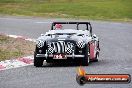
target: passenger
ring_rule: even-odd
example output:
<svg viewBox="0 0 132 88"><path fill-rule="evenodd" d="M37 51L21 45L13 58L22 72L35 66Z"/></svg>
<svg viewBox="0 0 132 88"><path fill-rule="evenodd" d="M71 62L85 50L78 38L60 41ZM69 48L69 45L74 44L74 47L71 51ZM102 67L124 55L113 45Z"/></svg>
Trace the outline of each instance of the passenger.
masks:
<svg viewBox="0 0 132 88"><path fill-rule="evenodd" d="M58 29L62 29L62 25L60 24L56 24L55 26L55 30Z"/></svg>

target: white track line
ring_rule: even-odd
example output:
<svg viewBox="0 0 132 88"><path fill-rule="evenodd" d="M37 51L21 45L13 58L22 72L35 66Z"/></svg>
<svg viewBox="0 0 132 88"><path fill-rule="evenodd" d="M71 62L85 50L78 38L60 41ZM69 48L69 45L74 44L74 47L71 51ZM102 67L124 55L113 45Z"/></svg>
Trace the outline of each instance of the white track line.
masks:
<svg viewBox="0 0 132 88"><path fill-rule="evenodd" d="M51 22L47 22L39 21L41 22L36 22L34 23L42 24L53 23Z"/></svg>

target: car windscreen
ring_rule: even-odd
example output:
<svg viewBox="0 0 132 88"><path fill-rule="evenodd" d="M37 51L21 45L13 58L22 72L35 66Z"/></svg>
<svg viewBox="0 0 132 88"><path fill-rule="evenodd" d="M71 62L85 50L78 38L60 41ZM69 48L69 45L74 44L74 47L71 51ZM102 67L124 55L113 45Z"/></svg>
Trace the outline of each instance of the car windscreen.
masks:
<svg viewBox="0 0 132 88"><path fill-rule="evenodd" d="M77 30L77 24L61 24L62 26L62 28L60 28L61 30L68 29L73 29ZM86 24L79 24L78 27L79 30L86 30L87 28ZM57 29L54 25L53 29L55 30L58 29L58 27Z"/></svg>

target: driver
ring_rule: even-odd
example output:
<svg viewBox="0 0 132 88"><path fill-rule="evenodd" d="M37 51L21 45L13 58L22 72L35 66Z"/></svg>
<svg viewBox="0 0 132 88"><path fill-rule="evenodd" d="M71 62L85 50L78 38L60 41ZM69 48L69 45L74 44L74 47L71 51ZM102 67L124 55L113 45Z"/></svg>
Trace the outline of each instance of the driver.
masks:
<svg viewBox="0 0 132 88"><path fill-rule="evenodd" d="M60 24L56 24L55 27L55 29L62 29L62 25Z"/></svg>

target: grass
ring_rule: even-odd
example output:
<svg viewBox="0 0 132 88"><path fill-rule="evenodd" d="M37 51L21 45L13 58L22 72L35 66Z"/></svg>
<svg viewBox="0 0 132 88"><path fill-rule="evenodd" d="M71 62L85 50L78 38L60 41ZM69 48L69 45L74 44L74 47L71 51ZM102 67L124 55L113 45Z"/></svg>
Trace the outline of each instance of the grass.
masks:
<svg viewBox="0 0 132 88"><path fill-rule="evenodd" d="M17 15L28 16L32 16L49 17L56 17L61 18L59 17L68 18L80 18L96 20L119 20L128 21L132 20L132 4L131 6L132 0L0 0L0 14L4 14L19 16Z"/></svg>
<svg viewBox="0 0 132 88"><path fill-rule="evenodd" d="M23 55L22 52L18 51L14 50L16 51L12 51L7 48L4 48L6 47L5 44L10 42L10 41L9 37L4 36L0 35L0 46L1 44L0 49L0 61L3 60L8 59L13 57L17 57ZM3 45L4 47L2 47Z"/></svg>
<svg viewBox="0 0 132 88"><path fill-rule="evenodd" d="M0 35L0 61L8 59L16 58L21 57L26 55L30 55L33 54L34 49L35 47L34 43L20 39L16 39L12 38L2 35Z"/></svg>
<svg viewBox="0 0 132 88"><path fill-rule="evenodd" d="M1 50L0 48L0 61L13 58L16 58L23 55L22 52L18 51L14 51L14 52L7 50Z"/></svg>

